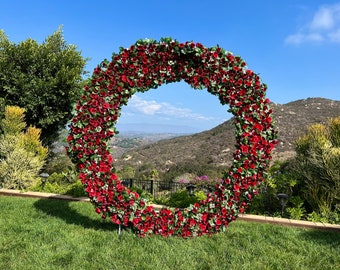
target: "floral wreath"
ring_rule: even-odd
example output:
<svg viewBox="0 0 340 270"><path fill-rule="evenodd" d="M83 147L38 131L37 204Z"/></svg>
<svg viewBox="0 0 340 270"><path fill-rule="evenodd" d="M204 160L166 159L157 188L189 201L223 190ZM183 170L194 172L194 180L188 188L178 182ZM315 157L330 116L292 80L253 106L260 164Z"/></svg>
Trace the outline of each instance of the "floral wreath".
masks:
<svg viewBox="0 0 340 270"><path fill-rule="evenodd" d="M202 44L191 42L182 43L166 37L158 42L153 40L139 40L128 49L120 48L120 54L113 54L111 63L106 59L94 70L90 85L85 86L83 95L76 105L76 112L70 124L70 134L67 139L69 144L67 148L68 154L77 165L79 176L91 201L95 206L95 211L104 218L108 217L116 224L132 227L139 236L144 236L152 233L167 236L175 235L185 237L199 236L221 232L242 213L257 192L256 187L263 179L271 158L271 153L276 143L276 132L273 128L269 100L265 98L266 85L262 84L258 75L246 68L246 63L239 57L218 47L206 48ZM143 92L166 83L180 82L182 79L195 89L205 89L218 97L222 105L229 105L229 112L233 113L236 132L236 149L233 155L233 163L224 176L223 183L216 185L215 191L207 195L206 199L185 209L162 208L158 212L136 193L126 188L116 174L113 165L113 159L108 141L116 132L115 126L122 106L127 104L130 97L137 92Z"/></svg>

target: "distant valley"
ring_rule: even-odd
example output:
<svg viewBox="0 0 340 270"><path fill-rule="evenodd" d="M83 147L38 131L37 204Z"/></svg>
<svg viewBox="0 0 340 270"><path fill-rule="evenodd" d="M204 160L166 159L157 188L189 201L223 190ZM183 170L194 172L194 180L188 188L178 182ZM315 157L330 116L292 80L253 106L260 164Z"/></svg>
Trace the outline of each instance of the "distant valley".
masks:
<svg viewBox="0 0 340 270"><path fill-rule="evenodd" d="M156 142L162 140L170 139L175 137L187 135L188 134L174 133L152 133L132 132L122 132L117 135L111 139L110 144L113 150L113 158L120 158L123 154L127 152Z"/></svg>
<svg viewBox="0 0 340 270"><path fill-rule="evenodd" d="M173 166L179 166L189 164L218 166L228 166L231 162L235 144L234 133L233 118L210 130L185 136L175 136L171 138L153 137L154 141L144 139L134 146L131 150L125 148L118 154L119 148L117 148L116 165L119 168L125 165L130 165L134 167L138 167L144 164L149 164L156 169L164 172ZM294 154L294 141L307 130L307 126L316 123L325 123L328 118L340 116L340 101L331 100L322 98L309 98L286 103L288 104L278 104L272 103L273 116L278 134L279 143L273 153L273 159L286 159ZM120 140L113 143L113 147L116 147Z"/></svg>

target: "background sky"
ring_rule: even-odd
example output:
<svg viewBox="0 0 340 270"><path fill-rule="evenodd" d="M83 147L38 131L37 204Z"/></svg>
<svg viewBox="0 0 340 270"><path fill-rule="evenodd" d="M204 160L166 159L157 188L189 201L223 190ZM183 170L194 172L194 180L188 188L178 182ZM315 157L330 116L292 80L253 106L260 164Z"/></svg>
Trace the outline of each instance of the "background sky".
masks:
<svg viewBox="0 0 340 270"><path fill-rule="evenodd" d="M90 58L86 68L91 75L94 68L105 58L110 59L113 52L118 52L120 46L129 47L139 39L150 38L158 40L162 37L171 37L181 42L191 41L199 42L208 47L217 45L240 56L246 61L248 68L259 74L263 82L268 85L267 96L271 101L281 104L310 97L319 97L340 100L340 1L287 0L283 1L255 0L234 1L222 0L209 1L201 0L181 0L163 1L159 0L89 1L85 0L79 1L39 1L14 0L0 2L0 29L3 29L10 40L17 43L29 38L42 42L62 25L66 43L75 44L85 58ZM184 82L163 85L157 89L135 94L123 109L118 125L118 130L139 129L157 131L198 132L212 128L228 119L227 106L220 105L217 97L211 95L205 90L194 90Z"/></svg>

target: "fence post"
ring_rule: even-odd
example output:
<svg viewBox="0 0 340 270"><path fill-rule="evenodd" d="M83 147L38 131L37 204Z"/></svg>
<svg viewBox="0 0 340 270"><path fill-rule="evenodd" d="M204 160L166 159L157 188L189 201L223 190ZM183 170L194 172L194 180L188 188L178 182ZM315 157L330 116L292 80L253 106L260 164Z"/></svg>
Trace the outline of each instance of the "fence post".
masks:
<svg viewBox="0 0 340 270"><path fill-rule="evenodd" d="M154 198L154 180L150 180L150 192Z"/></svg>
<svg viewBox="0 0 340 270"><path fill-rule="evenodd" d="M122 180L122 184L127 188L130 188L131 189L133 184L132 181L134 180L130 179L125 179L127 180Z"/></svg>

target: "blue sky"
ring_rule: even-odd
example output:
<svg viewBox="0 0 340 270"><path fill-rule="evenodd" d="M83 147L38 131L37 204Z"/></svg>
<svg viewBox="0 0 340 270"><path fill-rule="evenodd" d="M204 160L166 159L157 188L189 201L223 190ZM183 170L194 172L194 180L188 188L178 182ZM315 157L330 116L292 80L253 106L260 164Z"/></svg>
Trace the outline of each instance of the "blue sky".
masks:
<svg viewBox="0 0 340 270"><path fill-rule="evenodd" d="M323 97L340 101L340 1L293 0L279 1L252 0L238 1L217 0L213 1L185 0L162 1L158 0L130 1L63 1L3 1L0 5L0 26L12 42L19 42L31 37L40 43L62 25L65 39L68 43L76 45L84 57L91 57L86 69L91 73L96 65L106 58L110 58L113 52L118 52L120 46L128 47L141 38L152 38L158 40L162 37L171 37L181 42L190 41L200 42L208 48L217 45L240 56L247 62L248 68L259 74L263 82L268 85L267 96L273 102L282 104L299 99L311 97ZM190 132L210 129L228 119L227 107L221 105L216 97L211 95L205 90L194 90L183 82L161 86L155 90L135 94L123 110L119 120L118 129L138 124L146 128L156 126L159 131L166 130L172 126L173 130Z"/></svg>

